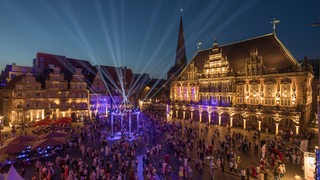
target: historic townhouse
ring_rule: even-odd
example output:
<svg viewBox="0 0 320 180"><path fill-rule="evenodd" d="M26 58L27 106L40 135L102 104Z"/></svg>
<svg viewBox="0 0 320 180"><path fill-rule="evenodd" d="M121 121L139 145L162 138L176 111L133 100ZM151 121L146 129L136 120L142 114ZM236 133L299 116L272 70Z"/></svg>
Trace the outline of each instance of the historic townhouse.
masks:
<svg viewBox="0 0 320 180"><path fill-rule="evenodd" d="M81 73L81 69L76 69L74 76L73 74L73 78L69 83L65 80L64 75L59 67L53 68L53 72L49 73L49 76L47 80L45 80L45 95L46 99L45 104L45 116L49 118L56 119L63 117L71 117L79 119L80 118L89 117L89 100L88 102L89 93L86 88L86 84L83 80L84 76ZM70 88L68 87L70 83Z"/></svg>
<svg viewBox="0 0 320 180"><path fill-rule="evenodd" d="M89 89L90 89L90 108L91 116L94 117L98 118L101 117L101 118L106 116L108 112L108 104L110 103L108 95L107 89L103 80L100 74L101 73L97 73Z"/></svg>
<svg viewBox="0 0 320 180"><path fill-rule="evenodd" d="M69 95L68 99L70 104L70 107L72 112L71 117L75 117L77 119L81 119L88 118L90 114L89 113L89 91L87 88L87 84L85 81L84 76L81 72L81 68L76 68L76 70L70 82Z"/></svg>
<svg viewBox="0 0 320 180"><path fill-rule="evenodd" d="M27 74L15 77L12 81L11 80L5 88L1 89L2 95L2 104L3 108L2 113L4 117L8 118L11 125L17 125L17 124L21 125L25 122L32 121L38 119L44 118L45 114L45 91L43 90L40 82L36 81L36 79L31 73L27 73Z"/></svg>
<svg viewBox="0 0 320 180"><path fill-rule="evenodd" d="M63 117L67 117L82 118L89 117L89 92L86 88L86 84L83 80L83 76L80 69L77 69L70 84L70 88L68 88L68 82L64 79L64 75L60 72L60 68L56 67L52 73L49 73L49 77L45 82L45 88L42 88L42 83L36 80L36 77L29 73L14 78L8 85L1 89L2 95L2 107L3 105L2 113L4 117L8 118L10 124L14 125L18 125L45 118L56 119Z"/></svg>
<svg viewBox="0 0 320 180"><path fill-rule="evenodd" d="M24 124L26 122L34 121L45 118L56 119L63 117L70 117L80 120L86 118L106 117L108 113L108 109L120 105L124 97L135 97L138 92L136 87L141 87L139 80L133 82L134 77L131 69L119 67L105 66L92 66L89 61L80 60L67 58L63 56L42 53L38 53L33 62L33 67L28 67L12 65L8 65L4 71L2 71L1 77L3 83L0 92L0 114L6 125L9 121L12 125Z"/></svg>
<svg viewBox="0 0 320 180"><path fill-rule="evenodd" d="M278 133L280 130L287 131L299 132L299 128L305 128L310 120L312 97L312 89L313 73L312 68L306 59L302 63L298 63L297 61L280 41L274 33L257 37L221 46L220 47L215 39L212 48L204 50L199 50L184 69L171 81L170 88L170 101L168 112L173 118L186 119L190 119L194 121L213 123L219 125L226 125L232 127L237 126L247 129L254 129Z"/></svg>

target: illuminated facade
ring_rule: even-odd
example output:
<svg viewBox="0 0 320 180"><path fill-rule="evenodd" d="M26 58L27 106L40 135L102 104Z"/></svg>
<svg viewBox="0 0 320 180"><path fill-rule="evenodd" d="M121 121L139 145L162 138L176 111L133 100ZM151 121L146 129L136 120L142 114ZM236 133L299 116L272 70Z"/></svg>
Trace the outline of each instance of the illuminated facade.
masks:
<svg viewBox="0 0 320 180"><path fill-rule="evenodd" d="M108 108L108 104L110 104L109 98L107 94L107 90L101 77L99 73L97 73L95 78L94 79L90 89L90 108L91 116L93 117L102 116L106 116L107 114Z"/></svg>
<svg viewBox="0 0 320 180"><path fill-rule="evenodd" d="M82 73L80 68L76 68L76 70L70 82L69 95L68 99L70 111L71 111L71 117L78 119L88 118L90 114L89 113L89 102L90 104L89 97L89 91L87 88L87 84L85 81L84 75Z"/></svg>
<svg viewBox="0 0 320 180"><path fill-rule="evenodd" d="M27 74L19 76L15 78L11 81L9 83L5 88L1 90L2 94L2 106L4 107L2 113L4 117L8 117L9 121L12 125L17 124L23 124L23 122L33 121L34 120L39 119L44 117L45 105L45 98L44 94L45 94L40 82L36 81L36 79L31 73L27 73Z"/></svg>
<svg viewBox="0 0 320 180"><path fill-rule="evenodd" d="M170 98L171 102L168 111L173 118L186 119L202 122L208 122L219 125L226 125L232 127L237 126L247 129L255 129L277 133L281 130L285 131L292 130L298 134L300 128L306 128L310 120L312 97L312 89L313 73L312 68L306 60L299 64L280 41L274 33L222 46L219 46L215 39L213 47L205 50L199 50L182 72L171 81L170 88Z"/></svg>
<svg viewBox="0 0 320 180"><path fill-rule="evenodd" d="M60 68L56 66L51 73L50 72L46 81L43 89L42 83L36 80L36 76L34 76L30 73L16 77L11 81L1 90L2 94L2 106L4 107L2 111L3 115L8 118L9 122L13 125L26 123L32 121L47 118L57 119L63 117L85 118L89 116L89 91L87 90L86 83L80 69L76 69L72 79L69 83L64 79L64 75L60 72Z"/></svg>
<svg viewBox="0 0 320 180"><path fill-rule="evenodd" d="M108 108L122 104L124 98L130 98L135 97L138 92L141 85L140 78L135 79L131 69L124 67L100 66L92 66L89 61L68 58L64 56L44 53L37 53L36 57L33 61L33 67L29 67L13 65L7 65L1 74L0 103L0 115L4 117L5 121L14 125L45 118L57 119L61 117L70 117L77 119L100 117L106 117L108 112ZM135 98L129 100L134 102ZM29 85L28 83L35 83Z"/></svg>
<svg viewBox="0 0 320 180"><path fill-rule="evenodd" d="M14 63L11 65L6 65L6 67L2 71L0 77L0 87L6 86L7 83L11 81L14 77L26 74L27 73L33 73L34 71L35 70L31 67L25 66L19 66Z"/></svg>

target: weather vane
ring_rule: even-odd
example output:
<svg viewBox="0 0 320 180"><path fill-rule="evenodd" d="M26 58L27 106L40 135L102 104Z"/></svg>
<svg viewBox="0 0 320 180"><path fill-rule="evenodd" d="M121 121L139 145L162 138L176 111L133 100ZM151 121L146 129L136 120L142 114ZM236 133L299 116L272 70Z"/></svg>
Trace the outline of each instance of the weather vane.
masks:
<svg viewBox="0 0 320 180"><path fill-rule="evenodd" d="M274 35L276 31L276 24L281 22L279 21L281 20L277 20L275 17L273 20L274 21L269 22L273 24L273 31Z"/></svg>

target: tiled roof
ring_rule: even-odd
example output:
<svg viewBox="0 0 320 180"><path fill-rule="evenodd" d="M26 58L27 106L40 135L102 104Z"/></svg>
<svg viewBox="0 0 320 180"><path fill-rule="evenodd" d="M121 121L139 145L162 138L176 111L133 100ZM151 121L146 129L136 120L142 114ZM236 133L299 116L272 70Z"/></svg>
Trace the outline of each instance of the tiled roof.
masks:
<svg viewBox="0 0 320 180"><path fill-rule="evenodd" d="M250 57L250 53L257 48L258 52L258 56L262 57L263 64L265 68L264 71L268 73L281 72L286 72L289 70L293 70L297 68L299 64L280 41L274 34L269 34L261 36L229 44L220 46L223 56L226 57L232 69L235 74L239 74L245 67L246 62ZM203 70L205 62L207 61L211 52L212 48L200 51L192 58L189 64L193 63L199 68L200 72Z"/></svg>
<svg viewBox="0 0 320 180"><path fill-rule="evenodd" d="M56 66L60 67L61 71L64 75L67 81L71 81L76 68L81 68L82 72L85 77L86 82L90 88L98 72L97 68L91 65L90 61L68 58L62 56L44 53L37 53L37 56L35 66L39 68L41 67L41 59L43 60L43 64L44 70L47 74L50 72L50 66ZM126 89L129 89L132 84L133 78L133 73L131 69L124 68L120 67L104 66L100 66L103 71L104 77L109 85L118 86L121 90L120 83L120 77L124 76L126 83Z"/></svg>
<svg viewBox="0 0 320 180"><path fill-rule="evenodd" d="M96 74L96 70L94 66L92 66L90 62L85 60L81 60L77 59L67 58L64 56L50 54L44 53L37 53L37 55L36 59L38 62L36 66L39 68L40 66L40 60L43 59L43 66L45 71L49 69L49 67L53 65L59 67L60 67L61 71L65 76L66 81L71 81L71 80L76 68L81 68L86 81L89 86L90 86L93 81Z"/></svg>

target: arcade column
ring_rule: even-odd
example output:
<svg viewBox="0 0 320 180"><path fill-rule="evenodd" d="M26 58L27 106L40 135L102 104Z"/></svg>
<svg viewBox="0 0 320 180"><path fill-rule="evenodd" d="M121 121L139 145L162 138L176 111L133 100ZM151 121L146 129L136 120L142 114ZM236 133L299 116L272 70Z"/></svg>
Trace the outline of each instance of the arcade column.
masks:
<svg viewBox="0 0 320 180"><path fill-rule="evenodd" d="M114 115L115 114L111 113L111 137L114 137Z"/></svg>
<svg viewBox="0 0 320 180"><path fill-rule="evenodd" d="M131 139L131 129L132 119L132 115L130 110L129 115L129 137L128 135L129 139Z"/></svg>

